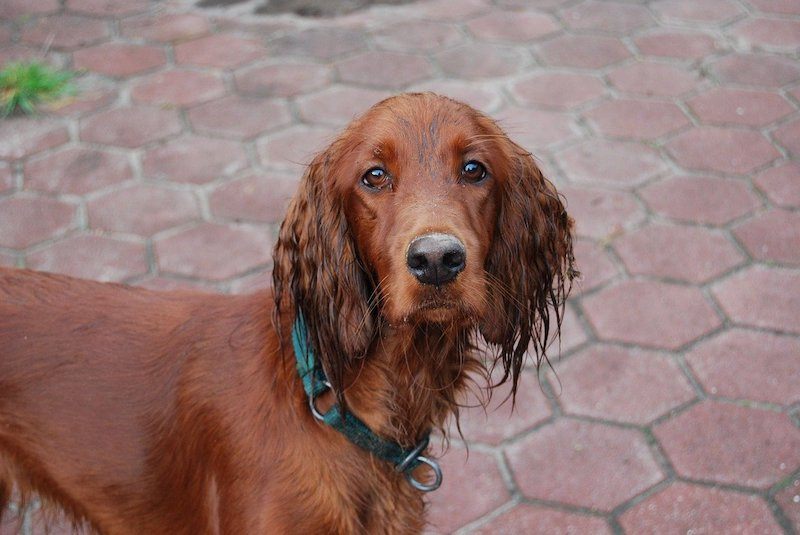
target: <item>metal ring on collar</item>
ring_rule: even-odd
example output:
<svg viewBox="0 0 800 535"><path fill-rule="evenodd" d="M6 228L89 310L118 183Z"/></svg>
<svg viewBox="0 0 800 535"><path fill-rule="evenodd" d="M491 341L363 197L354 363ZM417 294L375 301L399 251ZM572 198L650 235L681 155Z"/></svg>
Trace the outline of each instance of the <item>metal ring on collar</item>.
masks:
<svg viewBox="0 0 800 535"><path fill-rule="evenodd" d="M413 487L418 490L424 492L430 492L439 488L442 482L443 477L441 468L437 462L424 456L420 455L415 459L422 463L426 464L434 471L435 479L431 484L425 484L420 482L415 479L410 471L405 473L406 478Z"/></svg>
<svg viewBox="0 0 800 535"><path fill-rule="evenodd" d="M319 421L324 421L325 414L319 412L315 405L317 397L328 390L330 390L332 387L330 382L326 380L322 382L327 388L319 392L315 395L309 397L309 405L311 412L315 419Z"/></svg>

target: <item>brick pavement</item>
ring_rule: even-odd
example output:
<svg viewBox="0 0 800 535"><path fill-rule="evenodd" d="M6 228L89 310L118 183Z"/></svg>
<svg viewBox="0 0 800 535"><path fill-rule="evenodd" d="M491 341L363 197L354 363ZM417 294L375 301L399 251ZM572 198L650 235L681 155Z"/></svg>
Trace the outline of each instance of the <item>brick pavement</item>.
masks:
<svg viewBox="0 0 800 535"><path fill-rule="evenodd" d="M432 498L432 531L471 533L790 533L800 530L800 221L800 3L794 0L659 0L640 2L581 0L433 0L400 7L383 6L331 20L227 15L225 11L203 11L180 1L114 0L4 0L0 5L0 62L45 54L49 62L84 70L78 100L60 103L40 117L0 121L0 263L161 288L187 288L239 293L267 283L271 249L285 206L310 155L355 114L386 95L406 89L430 89L460 98L500 119L510 133L534 152L563 192L577 224L577 255L584 278L569 303L560 358L539 379L528 371L515 416L508 418L509 406L495 407L488 423L481 410L469 410L463 425L471 453L456 439L443 459L445 484ZM27 513L24 533L41 532L39 516ZM0 525L2 535L15 531L13 522Z"/></svg>

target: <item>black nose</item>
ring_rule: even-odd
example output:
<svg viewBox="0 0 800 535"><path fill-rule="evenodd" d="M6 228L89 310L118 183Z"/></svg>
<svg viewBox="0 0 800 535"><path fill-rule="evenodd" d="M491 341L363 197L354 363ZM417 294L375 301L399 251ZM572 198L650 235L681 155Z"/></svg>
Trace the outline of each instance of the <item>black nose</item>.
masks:
<svg viewBox="0 0 800 535"><path fill-rule="evenodd" d="M407 255L407 264L410 271L421 283L439 286L452 280L465 268L466 252L463 243L454 236L448 234L432 233L415 238L410 244Z"/></svg>

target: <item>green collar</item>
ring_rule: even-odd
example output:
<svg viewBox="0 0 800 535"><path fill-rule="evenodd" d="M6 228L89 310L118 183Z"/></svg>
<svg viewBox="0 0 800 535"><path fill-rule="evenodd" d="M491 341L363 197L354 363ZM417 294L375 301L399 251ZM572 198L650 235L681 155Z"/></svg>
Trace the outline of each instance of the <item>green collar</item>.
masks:
<svg viewBox="0 0 800 535"><path fill-rule="evenodd" d="M379 458L392 463L397 471L403 473L414 488L424 492L436 490L442 482L442 472L437 462L422 455L429 442L429 434L424 437L414 449L404 449L397 443L383 439L370 430L366 424L349 411L342 412L338 404L334 405L323 415L316 408L315 399L331 387L321 366L317 364L315 356L308 342L308 333L302 314L298 314L292 330L292 339L298 372L309 400L310 409L316 419L332 427L345 436L349 441ZM423 463L428 465L434 471L435 479L432 484L423 484L413 478L413 470Z"/></svg>

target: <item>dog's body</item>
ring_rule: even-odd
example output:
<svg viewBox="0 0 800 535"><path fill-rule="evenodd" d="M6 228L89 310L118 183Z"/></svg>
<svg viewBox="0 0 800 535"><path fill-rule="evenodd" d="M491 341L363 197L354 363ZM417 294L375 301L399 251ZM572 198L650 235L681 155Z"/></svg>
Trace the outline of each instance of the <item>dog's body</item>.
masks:
<svg viewBox="0 0 800 535"><path fill-rule="evenodd" d="M571 223L551 184L542 177L529 155L507 139L492 121L462 104L430 94L400 96L380 103L358 120L311 164L282 227L275 255L274 289L243 297L155 292L20 270L0 270L0 512L14 486L25 496L34 492L102 533L418 533L424 526L424 502L402 473L312 417L292 350L291 329L297 316L305 317L310 345L333 387L321 404L334 402L361 418L373 432L408 449L458 411L457 399L471 373L483 368L472 347L478 330L515 384L529 341L540 358L548 339L549 312L563 304L566 281L572 277Z"/></svg>

